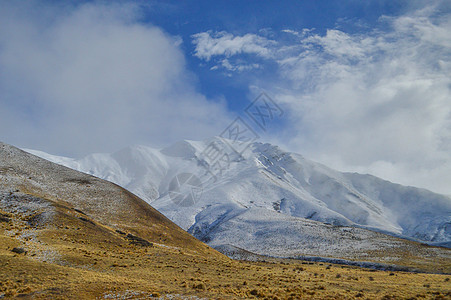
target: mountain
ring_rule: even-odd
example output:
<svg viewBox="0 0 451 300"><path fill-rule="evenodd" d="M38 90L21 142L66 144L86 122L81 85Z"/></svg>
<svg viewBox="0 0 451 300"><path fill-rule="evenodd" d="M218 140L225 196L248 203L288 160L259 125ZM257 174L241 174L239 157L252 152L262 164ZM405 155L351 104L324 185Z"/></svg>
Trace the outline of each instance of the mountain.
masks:
<svg viewBox="0 0 451 300"><path fill-rule="evenodd" d="M192 293L191 285L181 286L177 279L187 282L199 268L203 268L203 273L197 275L196 284L205 284L216 271L217 267L223 265L235 268L230 259L197 240L172 222L140 198L115 184L50 162L0 142L0 298L18 297L28 299L92 299L105 298L158 297L162 291L169 297L172 293ZM223 292L213 288L210 296Z"/></svg>
<svg viewBox="0 0 451 300"><path fill-rule="evenodd" d="M213 138L201 142L182 141L160 150L142 146L129 147L112 154L93 154L80 159L63 158L32 150L27 151L65 166L106 179L130 190L145 200L167 217L199 239L219 249L222 245L231 245L259 254L278 256L316 256L339 257L349 259L380 259L379 255L390 252L394 248L402 248L411 254L418 250L407 239L424 243L449 246L451 241L451 198L422 189L402 186L368 175L339 172L309 160L298 154L284 151L274 145L258 143L246 144L218 138ZM190 178L196 180L187 191L189 197L181 196L174 183L186 179L187 183ZM213 152L228 155L223 161L221 168L211 158ZM248 148L239 155L232 151L231 146L237 149Z"/></svg>
<svg viewBox="0 0 451 300"><path fill-rule="evenodd" d="M76 215L85 216L113 229L131 233L146 239L161 241L170 246L184 246L195 251L204 251L205 246L189 235L144 201L128 191L112 183L47 161L6 144L0 143L0 174L2 178L0 185L2 189L2 206L11 211L21 210L35 215L36 220L45 220L52 217L55 213L54 204L62 205L74 211ZM27 203L23 198L33 194L37 203ZM6 201L12 197L15 201Z"/></svg>
<svg viewBox="0 0 451 300"><path fill-rule="evenodd" d="M428 298L449 296L449 276L441 274L416 274L396 271L410 268L382 264L334 260L327 263L313 262L319 258L310 258L306 261L263 257L231 245L223 245L217 248L231 257L257 261L233 261L197 240L167 219L138 197L110 182L47 161L0 142L0 299L18 298L23 299L255 299L302 299L307 298L328 299L337 298L349 299L365 297L394 299L418 296ZM409 266L436 273L450 273L448 250L399 240L399 249L404 249L407 244L418 250L414 255L405 257ZM250 230L265 230L277 220L265 217L266 209L261 209L260 220ZM323 229L321 223L293 217L300 227L311 226L320 234ZM250 225L249 218L257 218L256 210L251 209L241 215L244 226ZM354 266L372 267L379 270L360 269ZM397 240L389 237L388 242ZM336 262L349 265L335 265Z"/></svg>

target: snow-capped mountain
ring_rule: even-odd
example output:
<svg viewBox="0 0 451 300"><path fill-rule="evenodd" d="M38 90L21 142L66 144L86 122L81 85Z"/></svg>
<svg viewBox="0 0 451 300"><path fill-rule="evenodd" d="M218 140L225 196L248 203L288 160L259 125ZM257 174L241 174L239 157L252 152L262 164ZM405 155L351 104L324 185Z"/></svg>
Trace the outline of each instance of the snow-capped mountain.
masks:
<svg viewBox="0 0 451 300"><path fill-rule="evenodd" d="M93 154L80 159L65 158L31 150L27 151L59 164L109 180L135 193L184 229L213 246L229 244L257 253L282 256L309 255L315 254L320 248L323 256L351 256L350 252L362 249L366 251L388 247L397 247L398 240L384 234L417 240L425 243L449 246L451 242L451 198L422 189L398 185L370 175L339 172L309 160L298 154L286 152L274 145L258 143L238 146L249 146L241 155L234 153L230 146L234 141L213 138L202 142L182 141L161 150L140 146L129 147L112 154ZM197 180L189 193L194 193L180 202L174 186L190 176Z"/></svg>

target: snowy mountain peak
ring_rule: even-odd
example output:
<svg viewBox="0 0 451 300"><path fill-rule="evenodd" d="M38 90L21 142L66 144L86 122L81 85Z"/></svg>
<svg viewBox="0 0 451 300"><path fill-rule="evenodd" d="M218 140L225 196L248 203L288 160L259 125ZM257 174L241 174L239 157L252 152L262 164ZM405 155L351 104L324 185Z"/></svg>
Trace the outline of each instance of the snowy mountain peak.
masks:
<svg viewBox="0 0 451 300"><path fill-rule="evenodd" d="M373 176L339 172L309 160L298 154L284 151L277 146L265 143L251 143L240 156L233 152L234 141L216 137L203 141L181 141L160 150L142 146L129 147L112 154L93 154L77 160L53 156L37 151L31 152L47 159L114 182L132 191L144 199L184 229L189 230L196 236L214 243L216 234L232 226L239 226L243 222L253 222L253 214L261 215L265 211L276 222L284 222L288 229L295 222L315 221L336 226L351 226L369 229L430 243L449 244L451 240L451 198L421 189L394 184ZM170 196L171 183L178 174L193 174L201 183L189 207L177 205ZM226 164L219 165L217 160L223 152L228 154Z"/></svg>

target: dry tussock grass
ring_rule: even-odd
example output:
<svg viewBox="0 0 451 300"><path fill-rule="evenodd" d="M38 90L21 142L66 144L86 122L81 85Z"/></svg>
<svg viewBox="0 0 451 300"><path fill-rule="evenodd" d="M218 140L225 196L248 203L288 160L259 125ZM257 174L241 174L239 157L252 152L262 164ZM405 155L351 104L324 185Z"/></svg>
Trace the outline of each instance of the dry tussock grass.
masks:
<svg viewBox="0 0 451 300"><path fill-rule="evenodd" d="M418 274L399 272L376 271L347 266L274 259L263 262L253 262L233 261L219 254L211 255L181 247L168 246L156 238L146 247L127 239L126 230L117 230L92 221L88 216L63 205L58 205L52 223L40 228L32 228L21 216L0 212L11 220L0 223L0 295L39 299L58 298L82 299L99 298L115 299L156 298L166 295L181 295L224 299L247 298L272 299L409 299L446 299L451 297L451 284L448 275ZM23 247L27 252L19 255L11 250L16 247ZM43 249L58 254L53 257L42 255ZM34 230L34 238L27 239L25 233Z"/></svg>

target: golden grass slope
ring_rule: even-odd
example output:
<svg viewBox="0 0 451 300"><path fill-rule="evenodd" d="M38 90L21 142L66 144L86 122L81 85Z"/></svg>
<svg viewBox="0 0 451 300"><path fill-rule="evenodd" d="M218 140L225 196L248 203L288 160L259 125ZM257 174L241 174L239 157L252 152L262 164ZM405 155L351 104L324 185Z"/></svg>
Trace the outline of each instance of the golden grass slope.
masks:
<svg viewBox="0 0 451 300"><path fill-rule="evenodd" d="M130 232L145 239L163 242L167 245L176 246L182 246L190 250L197 251L214 255L216 252L188 234L141 199L124 189L112 183L47 161L27 153L14 147L0 143L0 188L5 191L18 191L44 199L52 205L60 205L80 211L100 224L116 229Z"/></svg>
<svg viewBox="0 0 451 300"><path fill-rule="evenodd" d="M210 255L201 255L187 252L182 249L155 243L147 247L132 244L120 234L79 219L79 215L64 207L58 207L53 224L36 229L22 223L27 221L14 215L3 212L11 221L0 223L0 294L8 298L14 296L23 299L135 299L158 298L170 295L180 295L177 299L185 299L181 295L213 299L354 299L449 299L451 295L451 276L394 272L375 271L345 266L282 260L270 260L266 262L253 262L235 261ZM27 249L28 253L18 254L11 251L15 246ZM34 230L32 237L29 230Z"/></svg>

